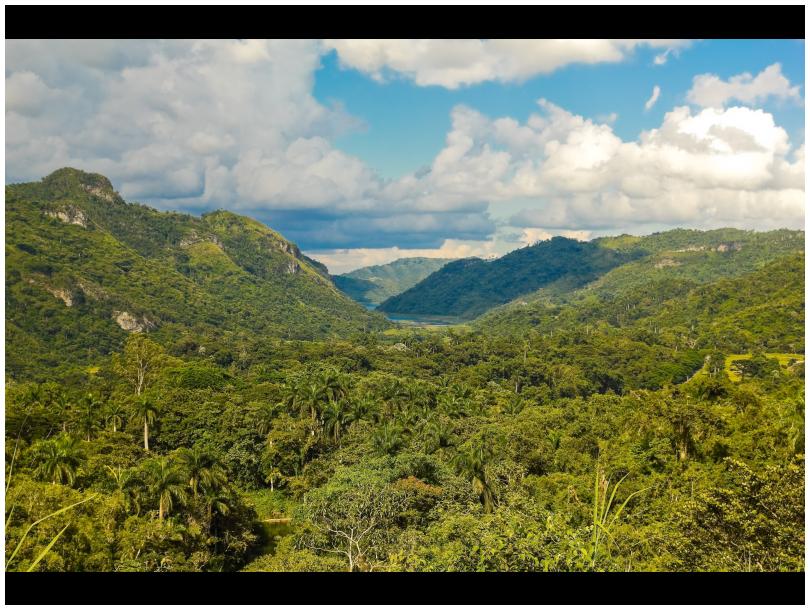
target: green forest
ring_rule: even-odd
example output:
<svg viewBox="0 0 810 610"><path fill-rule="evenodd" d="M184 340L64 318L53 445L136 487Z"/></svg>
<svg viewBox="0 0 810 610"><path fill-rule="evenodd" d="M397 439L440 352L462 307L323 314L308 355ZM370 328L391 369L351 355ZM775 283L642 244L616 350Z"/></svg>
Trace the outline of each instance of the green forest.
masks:
<svg viewBox="0 0 810 610"><path fill-rule="evenodd" d="M447 327L396 325L339 291L326 269L262 223L224 211L196 217L123 202L105 177L65 168L38 182L6 187L6 570L11 571L799 571L805 570L804 233L800 231L677 230L641 237L625 235L582 242L557 237L491 261L451 261L380 307L387 310L455 315L465 322Z"/></svg>

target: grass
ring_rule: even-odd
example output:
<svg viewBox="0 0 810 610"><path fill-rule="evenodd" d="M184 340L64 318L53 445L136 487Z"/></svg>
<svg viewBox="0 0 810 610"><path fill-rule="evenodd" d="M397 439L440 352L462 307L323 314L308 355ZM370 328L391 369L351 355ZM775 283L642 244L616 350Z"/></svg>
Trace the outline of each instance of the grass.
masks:
<svg viewBox="0 0 810 610"><path fill-rule="evenodd" d="M740 376L735 372L731 368L735 361L748 360L752 358L752 353L745 354L731 354L726 357L724 368L726 373L730 380L736 382L740 381ZM766 357L777 360L781 367L786 368L792 360L803 362L805 358L804 354L788 353L765 353Z"/></svg>
<svg viewBox="0 0 810 610"><path fill-rule="evenodd" d="M731 368L735 361L752 359L753 354L747 353L745 354L732 354L727 356L725 360L724 367L725 373L732 382L740 382L740 376L735 372ZM804 354L794 353L765 353L766 357L776 359L779 363L781 367L786 368L792 360L804 362L805 358ZM706 376L708 374L705 363L690 379Z"/></svg>

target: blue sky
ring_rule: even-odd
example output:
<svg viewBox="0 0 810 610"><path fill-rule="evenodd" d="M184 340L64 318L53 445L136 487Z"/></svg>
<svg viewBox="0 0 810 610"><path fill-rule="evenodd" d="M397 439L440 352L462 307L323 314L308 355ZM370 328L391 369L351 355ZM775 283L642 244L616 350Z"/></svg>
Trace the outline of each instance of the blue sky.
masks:
<svg viewBox="0 0 810 610"><path fill-rule="evenodd" d="M695 74L714 73L725 79L744 72L756 74L773 63L781 63L783 75L804 89L804 40L698 40L662 65L653 65L658 49L640 49L624 62L596 65L571 65L547 75L540 75L521 83L483 83L453 90L438 86L421 87L400 76L380 84L357 70L340 68L335 50L322 57L322 67L316 72L314 95L325 104L339 102L352 114L362 119L368 128L338 138L335 143L342 149L361 158L387 178L395 178L424 166L441 150L450 127L450 111L457 104L466 104L492 117L511 116L523 121L536 109L536 100L542 97L584 117L595 118L618 113L613 130L625 140L636 139L641 131L659 126L665 113L677 105L683 105ZM795 141L803 141L804 104L772 102L765 104ZM662 92L656 105L647 113L643 106L656 84Z"/></svg>
<svg viewBox="0 0 810 610"><path fill-rule="evenodd" d="M193 213L223 208L257 218L285 235L337 273L406 256L494 256L557 234L584 239L623 232L640 234L677 227L799 228L804 226L804 41L791 40L80 40L6 41L6 182L35 180L65 165L106 174L127 200Z"/></svg>

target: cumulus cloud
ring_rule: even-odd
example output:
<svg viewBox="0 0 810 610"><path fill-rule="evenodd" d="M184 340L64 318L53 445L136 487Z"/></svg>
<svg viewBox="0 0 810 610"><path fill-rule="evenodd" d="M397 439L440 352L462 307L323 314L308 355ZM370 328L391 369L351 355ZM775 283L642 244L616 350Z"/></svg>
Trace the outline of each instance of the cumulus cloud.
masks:
<svg viewBox="0 0 810 610"><path fill-rule="evenodd" d="M447 239L437 248L429 248L425 249L392 247L386 248L363 248L320 250L305 253L327 265L331 273L337 274L345 273L362 267L385 264L401 258L412 257L443 258L464 258L473 257L488 258L498 256L513 248L527 244L509 242L505 243L497 239L467 241L455 239Z"/></svg>
<svg viewBox="0 0 810 610"><path fill-rule="evenodd" d="M762 70L756 77L747 72L732 77L724 81L714 74L704 74L694 77L692 87L687 94L687 101L702 107L722 107L733 100L747 104L761 103L770 98L801 102L800 87L796 85L791 87L790 81L781 73L781 64L775 63Z"/></svg>
<svg viewBox="0 0 810 610"><path fill-rule="evenodd" d="M447 196L421 196L416 178L408 177L395 183L383 180L360 160L333 147L334 138L360 126L362 121L347 114L340 106L324 106L311 93L323 48L317 41L290 40L118 41L47 41L13 40L6 44L6 172L8 181L33 180L67 164L107 175L126 198L168 208L195 211L223 207L256 216L307 246L310 239L326 247L404 243L419 247L439 247L446 237L482 239L495 229L482 200L459 199L449 187Z"/></svg>
<svg viewBox="0 0 810 610"><path fill-rule="evenodd" d="M562 230L600 230L649 226L737 226L755 228L804 225L804 147L792 154L788 136L768 112L742 107L723 109L706 108L694 114L689 107L679 107L666 114L661 127L643 133L637 141L623 141L607 126L573 114L545 100L539 100L541 113L531 115L524 125L511 119L490 119L472 109L458 106L453 112L453 128L424 182L426 186L452 184L460 192L468 186L467 177L483 166L488 168L487 181L473 185L476 195L491 202L492 210L505 201L528 200L535 202L511 216L512 226ZM456 175L464 178L454 183Z"/></svg>
<svg viewBox="0 0 810 610"><path fill-rule="evenodd" d="M304 41L11 41L6 42L6 174L9 181L32 180L68 165L108 175L125 198L192 212L225 207L260 219L340 269L354 261L384 262L405 255L464 256L497 254L551 234L591 236L601 231L684 226L801 227L804 219L804 145L795 148L769 112L743 107L674 108L660 126L626 142L611 127L614 117L588 120L543 99L526 121L485 115L467 106L455 106L443 149L421 170L390 181L381 178L361 160L336 148L334 138L361 126L339 106L326 106L313 97L314 75L325 49L339 44ZM370 41L371 50L341 51L341 61L359 63L367 72L383 76L391 66L421 82L463 83L515 79L571 61L616 61L642 43L670 48L672 41L591 41L583 46L520 47L523 41L432 42L416 44L416 60L435 51L434 61L407 66L407 54L391 55L396 46ZM481 53L478 64L463 58L470 53Z"/></svg>
<svg viewBox="0 0 810 610"><path fill-rule="evenodd" d="M646 111L649 111L655 104L658 100L660 95L661 90L659 86L655 85L652 92L651 96L645 103L644 107Z"/></svg>
<svg viewBox="0 0 810 610"><path fill-rule="evenodd" d="M687 40L614 40L602 39L534 40L522 39L514 40L492 39L413 40L367 39L363 40L328 40L324 42L326 48L335 50L342 66L359 70L379 81L384 80L388 74L399 74L422 86L437 85L451 89L488 81L519 82L540 74L546 74L572 63L592 64L621 61L639 47L676 49L688 45Z"/></svg>

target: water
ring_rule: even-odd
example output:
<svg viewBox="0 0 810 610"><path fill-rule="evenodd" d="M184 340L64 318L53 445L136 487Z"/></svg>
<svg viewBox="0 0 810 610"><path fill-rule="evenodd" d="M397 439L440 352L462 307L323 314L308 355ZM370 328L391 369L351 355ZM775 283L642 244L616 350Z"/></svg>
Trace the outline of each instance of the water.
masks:
<svg viewBox="0 0 810 610"><path fill-rule="evenodd" d="M460 323L462 320L452 316L427 315L411 314L401 314L381 312L392 322L408 325L421 326L448 326Z"/></svg>

